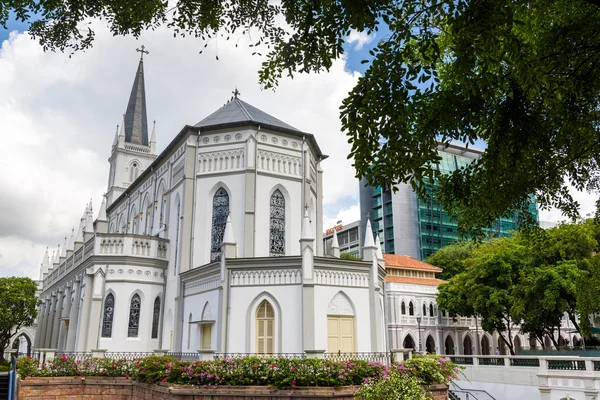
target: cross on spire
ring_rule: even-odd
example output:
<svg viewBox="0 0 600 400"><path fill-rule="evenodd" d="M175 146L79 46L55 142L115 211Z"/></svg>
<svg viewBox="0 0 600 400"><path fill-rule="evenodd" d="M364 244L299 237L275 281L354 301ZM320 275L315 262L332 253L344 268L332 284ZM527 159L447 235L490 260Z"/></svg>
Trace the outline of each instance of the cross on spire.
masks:
<svg viewBox="0 0 600 400"><path fill-rule="evenodd" d="M145 46L143 44L140 49L136 49L136 51L141 53L141 59L139 60L143 61L143 58L144 54L149 54L149 51L145 50Z"/></svg>
<svg viewBox="0 0 600 400"><path fill-rule="evenodd" d="M231 93L233 94L235 99L239 98L237 97L242 95L241 94L238 90L237 88L237 86L234 91Z"/></svg>

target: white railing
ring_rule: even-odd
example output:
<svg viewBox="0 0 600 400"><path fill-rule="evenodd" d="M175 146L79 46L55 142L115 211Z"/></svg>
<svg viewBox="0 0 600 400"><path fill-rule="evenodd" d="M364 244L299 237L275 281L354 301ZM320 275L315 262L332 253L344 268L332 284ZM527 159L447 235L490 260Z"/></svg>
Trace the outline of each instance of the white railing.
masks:
<svg viewBox="0 0 600 400"><path fill-rule="evenodd" d="M50 287L57 282L64 276L83 263L84 261L93 256L126 256L159 259L160 260L167 260L168 256L168 240L142 235L120 234L101 234L97 233L93 238L84 243L82 247L76 250L71 256L55 267L43 281L43 289Z"/></svg>

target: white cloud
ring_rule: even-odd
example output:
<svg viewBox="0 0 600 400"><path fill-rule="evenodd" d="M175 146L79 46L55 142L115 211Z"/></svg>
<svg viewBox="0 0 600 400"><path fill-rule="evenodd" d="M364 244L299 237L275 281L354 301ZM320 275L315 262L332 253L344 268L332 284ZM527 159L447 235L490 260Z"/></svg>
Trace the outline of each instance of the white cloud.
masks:
<svg viewBox="0 0 600 400"><path fill-rule="evenodd" d="M374 32L370 35L363 31L359 31L352 29L346 39L346 41L351 44L354 44L354 50L359 51L367 44L368 44L374 40L377 34Z"/></svg>
<svg viewBox="0 0 600 400"><path fill-rule="evenodd" d="M323 220L323 224L324 230L335 226L341 220L343 224L348 224L356 221L360 219L360 208L359 204L354 204L349 207L344 209L339 210L335 216L331 216L325 215Z"/></svg>
<svg viewBox="0 0 600 400"><path fill-rule="evenodd" d="M98 26L94 49L71 56L59 53L46 53L26 34L12 33L0 50L0 182L3 192L0 202L0 276L23 275L37 278L44 249L48 246L55 248L79 221L86 205L92 197L96 213L103 193L106 189L109 155L115 129L125 110L140 55L133 50L143 44L151 53L145 57L145 78L149 120L156 119L159 152L187 124L194 124L220 107L231 97L231 92L237 85L245 101L300 129L314 134L323 152L331 156L323 164L326 205L335 205L339 199L357 203L357 185L351 163L346 157L350 149L344 134L340 132L339 106L359 76L345 70L345 60L336 60L330 72L317 75L299 75L293 79L283 79L276 92L260 90L257 74L262 58L252 55L241 38L237 49L234 42L212 40L206 50L202 41L189 38L175 38L165 29L145 33L138 42L132 38L115 37Z"/></svg>

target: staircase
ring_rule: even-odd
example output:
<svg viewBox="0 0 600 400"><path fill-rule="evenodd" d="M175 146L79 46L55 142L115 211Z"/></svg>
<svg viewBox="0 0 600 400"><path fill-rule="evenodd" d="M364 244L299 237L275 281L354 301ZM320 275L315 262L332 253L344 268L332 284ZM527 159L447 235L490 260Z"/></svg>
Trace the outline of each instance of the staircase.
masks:
<svg viewBox="0 0 600 400"><path fill-rule="evenodd" d="M451 382L449 390L449 400L497 400L487 392L483 390L471 389L463 389L456 384L455 382Z"/></svg>
<svg viewBox="0 0 600 400"><path fill-rule="evenodd" d="M0 372L0 400L9 400L9 373L7 372Z"/></svg>

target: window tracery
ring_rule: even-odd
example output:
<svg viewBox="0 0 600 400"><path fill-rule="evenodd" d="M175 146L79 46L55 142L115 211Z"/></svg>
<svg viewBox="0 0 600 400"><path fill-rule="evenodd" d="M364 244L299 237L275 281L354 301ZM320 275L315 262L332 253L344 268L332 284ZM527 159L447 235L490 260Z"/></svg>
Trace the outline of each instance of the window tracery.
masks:
<svg viewBox="0 0 600 400"><path fill-rule="evenodd" d="M212 226L211 245L211 262L218 261L221 259L221 245L223 240L227 219L229 212L229 196L226 190L222 187L218 189L213 198Z"/></svg>
<svg viewBox="0 0 600 400"><path fill-rule="evenodd" d="M153 307L153 314L152 327L151 338L155 339L158 338L159 319L160 315L160 298L156 296Z"/></svg>
<svg viewBox="0 0 600 400"><path fill-rule="evenodd" d="M270 199L270 247L269 252L270 256L285 256L285 198L279 189L276 189L273 193Z"/></svg>
<svg viewBox="0 0 600 400"><path fill-rule="evenodd" d="M111 337L112 333L112 326L114 314L114 296L111 292L105 297L104 308L103 320L102 329L102 337Z"/></svg>
<svg viewBox="0 0 600 400"><path fill-rule="evenodd" d="M141 302L140 296L136 293L132 298L130 306L129 318L128 329L128 337L138 337Z"/></svg>

